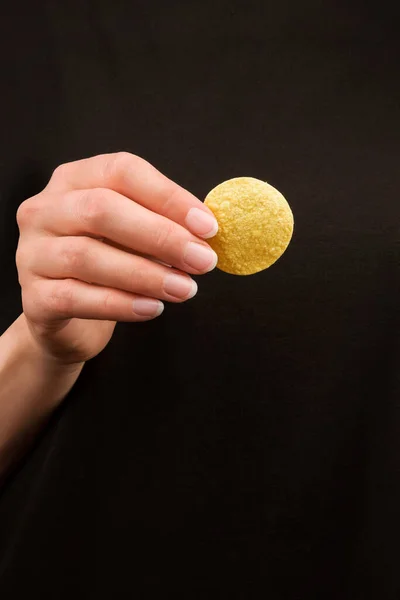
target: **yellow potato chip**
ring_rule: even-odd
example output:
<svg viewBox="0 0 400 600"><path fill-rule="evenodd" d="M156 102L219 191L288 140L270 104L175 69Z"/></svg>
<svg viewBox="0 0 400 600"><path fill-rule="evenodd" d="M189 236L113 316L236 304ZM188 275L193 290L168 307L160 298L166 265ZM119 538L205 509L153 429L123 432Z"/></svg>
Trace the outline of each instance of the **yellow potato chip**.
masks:
<svg viewBox="0 0 400 600"><path fill-rule="evenodd" d="M251 177L239 177L224 182L216 187L208 194L205 203L215 215L219 225L218 234L208 241L218 256L218 268L228 273L238 275L247 275L256 273L269 267L281 256L286 249L292 237L294 222L291 210L286 200L281 193L267 183Z"/></svg>

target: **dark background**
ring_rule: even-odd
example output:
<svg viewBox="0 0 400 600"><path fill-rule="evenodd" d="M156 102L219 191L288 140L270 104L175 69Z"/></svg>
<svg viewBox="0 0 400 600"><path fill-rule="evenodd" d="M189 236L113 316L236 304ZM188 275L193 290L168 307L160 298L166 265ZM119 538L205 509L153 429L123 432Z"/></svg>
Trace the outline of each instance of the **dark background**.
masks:
<svg viewBox="0 0 400 600"><path fill-rule="evenodd" d="M14 257L18 234L14 216L20 201L41 190L58 164L98 153L126 150L139 154L202 199L217 183L234 176L252 176L269 181L287 197L295 216L295 234L287 253L270 269L252 277L233 277L217 271L199 279L199 296L183 306L170 306L154 324L119 325L109 347L90 364L38 443L7 484L0 499L0 592L3 598L18 598L27 593L60 600L83 592L87 598L174 598L367 599L394 600L400 596L400 562L399 277L399 10L385 2L338 1L220 1L4 2L0 22L2 136L0 162L1 332L6 329L21 309Z"/></svg>

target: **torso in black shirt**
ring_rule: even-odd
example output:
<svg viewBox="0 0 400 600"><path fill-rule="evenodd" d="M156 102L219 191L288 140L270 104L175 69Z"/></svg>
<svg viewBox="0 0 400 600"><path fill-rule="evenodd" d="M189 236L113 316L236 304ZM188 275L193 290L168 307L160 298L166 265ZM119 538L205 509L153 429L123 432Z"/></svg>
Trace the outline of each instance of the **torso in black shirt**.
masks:
<svg viewBox="0 0 400 600"><path fill-rule="evenodd" d="M145 598L394 599L399 597L400 424L399 419L399 94L396 16L384 3L224 1L42 2L8 3L1 18L2 122L0 179L1 325L4 331L21 310L14 256L17 239L15 211L22 200L41 190L58 164L96 154L124 150L140 155L202 199L217 184L230 177L251 176L266 180L285 194L295 215L295 234L287 253L270 269L251 277L233 277L218 271L198 279L199 295L185 305L168 306L162 318L147 324L119 324L108 348L86 365L80 379L32 451L7 484L0 499L0 594L5 600L35 594L43 598Z"/></svg>

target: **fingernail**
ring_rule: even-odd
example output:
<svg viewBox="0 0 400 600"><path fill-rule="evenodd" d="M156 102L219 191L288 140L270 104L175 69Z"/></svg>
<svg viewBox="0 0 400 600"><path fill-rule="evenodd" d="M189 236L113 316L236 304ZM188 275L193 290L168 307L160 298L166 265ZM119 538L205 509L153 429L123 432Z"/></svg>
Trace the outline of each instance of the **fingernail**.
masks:
<svg viewBox="0 0 400 600"><path fill-rule="evenodd" d="M133 308L134 312L140 316L149 317L157 317L163 312L164 308L163 303L155 299L143 297L139 297L134 300L133 304Z"/></svg>
<svg viewBox="0 0 400 600"><path fill-rule="evenodd" d="M195 281L187 277L177 274L173 273L167 275L164 280L164 290L167 294L172 296L176 298L185 299L189 299L193 297L197 292L197 285Z"/></svg>
<svg viewBox="0 0 400 600"><path fill-rule="evenodd" d="M199 271L208 272L215 268L217 261L217 255L211 248L195 242L189 242L186 247L184 258L185 263L191 268Z"/></svg>
<svg viewBox="0 0 400 600"><path fill-rule="evenodd" d="M200 236L204 238L208 238L212 237L217 233L218 229L218 223L214 217L203 210L196 208L191 208L186 217L186 224L189 229L196 235Z"/></svg>

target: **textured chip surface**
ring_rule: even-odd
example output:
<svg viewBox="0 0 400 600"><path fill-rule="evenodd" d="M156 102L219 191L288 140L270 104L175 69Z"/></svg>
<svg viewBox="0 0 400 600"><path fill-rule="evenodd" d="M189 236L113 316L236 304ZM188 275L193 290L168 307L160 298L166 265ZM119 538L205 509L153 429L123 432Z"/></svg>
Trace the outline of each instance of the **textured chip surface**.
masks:
<svg viewBox="0 0 400 600"><path fill-rule="evenodd" d="M215 187L206 197L205 203L215 215L219 225L218 233L208 242L218 255L217 267L223 271L231 274L244 275L254 274L271 266L285 251L292 237L294 223L292 211L283 195L277 190L266 182L250 177L238 177L224 182Z"/></svg>

